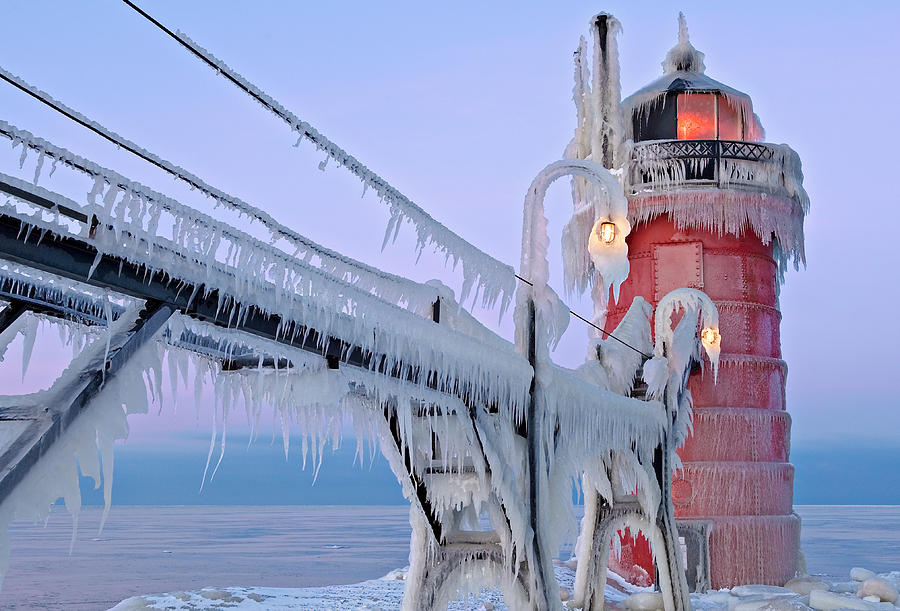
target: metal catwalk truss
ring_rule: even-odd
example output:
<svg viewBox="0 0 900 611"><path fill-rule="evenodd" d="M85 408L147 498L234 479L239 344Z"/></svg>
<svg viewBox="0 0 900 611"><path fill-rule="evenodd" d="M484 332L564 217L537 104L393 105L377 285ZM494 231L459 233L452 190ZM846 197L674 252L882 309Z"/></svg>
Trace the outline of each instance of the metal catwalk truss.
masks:
<svg viewBox="0 0 900 611"><path fill-rule="evenodd" d="M502 588L509 598L535 610L559 607L548 531L557 528L545 518L559 509L557 457L565 444L564 428L580 421L586 455L568 457L573 470L600 465L610 483L649 474L639 499L617 484L611 497L586 488L596 499L595 523L583 526L582 545L589 544L590 560L581 564L577 598L587 608L602 608L606 551L615 526L624 520L641 521L651 530L667 609L689 609L688 592L672 510L669 476L680 393L673 393L675 405L619 394L585 384L575 373L540 361L536 323L541 315L529 300L529 315L516 321L527 338L526 355L483 328L474 328L460 306L445 294L435 294L431 303L398 307L396 302L354 285L344 273L325 274L190 209L93 166L44 142L22 142L78 170L95 173L96 194L105 202L81 205L60 194L7 175L0 176L0 190L7 198L0 208L0 298L7 304L0 313L0 336L22 316L45 315L100 329L108 338L109 351L57 391L68 400L51 406L36 404L2 408L0 420L27 423L0 456L0 501L7 498L85 409L149 342L161 342L165 350L184 350L216 361L218 372L290 372L308 358L319 362L322 370L347 372L344 393L365 401L381 435L381 446L412 504L413 550L404 608L440 607L477 576ZM154 223L168 213L178 239L163 238ZM241 256L216 256L224 235ZM409 281L405 290L428 296L435 289ZM285 276L297 279L288 285L273 279L273 266ZM263 272L245 277L255 261ZM6 135L23 140L22 133L7 129ZM339 307L350 299L356 307Z"/></svg>

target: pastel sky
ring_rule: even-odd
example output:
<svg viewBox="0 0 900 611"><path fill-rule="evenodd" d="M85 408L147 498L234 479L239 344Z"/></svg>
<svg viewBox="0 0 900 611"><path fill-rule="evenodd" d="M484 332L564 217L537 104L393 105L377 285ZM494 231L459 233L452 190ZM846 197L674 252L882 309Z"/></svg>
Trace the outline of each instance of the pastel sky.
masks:
<svg viewBox="0 0 900 611"><path fill-rule="evenodd" d="M514 2L396 3L340 2L257 3L146 1L141 5L169 27L181 29L394 184L450 228L501 260L518 264L522 202L526 188L540 168L559 158L574 129L571 55L592 14L606 9L624 24L620 43L622 86L624 96L660 75L660 61L675 41L677 12L685 11L694 45L706 54L707 74L751 95L770 142L788 142L800 155L813 210L806 223L808 269L789 273L781 295L783 355L789 366L787 393L796 456L826 447L899 448L900 408L894 386L900 370L890 351L900 344L895 312L898 295L900 199L894 186L900 128L892 106L900 93L899 4L873 1L851 8L840 2ZM428 252L416 266L412 231L381 252L387 209L340 168L315 169L322 156L305 144L298 148L285 125L227 83L117 0L75 4L42 0L2 0L4 33L0 40L0 65L96 120L219 187L260 206L304 234L358 259L421 280L437 277L456 287L460 276ZM172 180L6 86L0 86L0 118L176 196L183 192ZM162 414L132 419L131 447L186 448L197 434L208 432L209 410L180 409L176 415L164 406ZM571 366L582 360L586 329L574 320L555 358ZM550 191L548 207L554 244L570 209L567 186L560 184ZM37 359L25 384L37 385L59 367L51 354ZM878 455L858 463L898 482L890 460ZM21 390L19 376L5 367L0 384ZM17 153L0 150L2 171L13 172ZM588 298L566 298L575 311L590 313ZM551 264L560 293L561 266L557 251ZM798 487L813 485L798 468ZM509 334L508 320L498 328Z"/></svg>

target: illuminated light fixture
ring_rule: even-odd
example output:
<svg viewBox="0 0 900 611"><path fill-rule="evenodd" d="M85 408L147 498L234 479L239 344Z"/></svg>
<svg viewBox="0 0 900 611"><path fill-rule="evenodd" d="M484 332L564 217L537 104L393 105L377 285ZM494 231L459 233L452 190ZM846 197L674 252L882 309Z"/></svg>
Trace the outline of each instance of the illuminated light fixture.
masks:
<svg viewBox="0 0 900 611"><path fill-rule="evenodd" d="M600 240L604 245L610 245L615 241L616 231L616 225L611 222L607 221L601 223L598 232Z"/></svg>
<svg viewBox="0 0 900 611"><path fill-rule="evenodd" d="M716 346L719 344L721 337L719 331L715 328L707 327L702 330L700 336L702 343L706 346Z"/></svg>

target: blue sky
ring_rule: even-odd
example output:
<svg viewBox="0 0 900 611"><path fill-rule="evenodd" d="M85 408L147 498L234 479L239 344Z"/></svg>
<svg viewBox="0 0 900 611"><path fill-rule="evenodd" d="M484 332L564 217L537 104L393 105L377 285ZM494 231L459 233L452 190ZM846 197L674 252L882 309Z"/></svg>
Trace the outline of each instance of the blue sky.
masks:
<svg viewBox="0 0 900 611"><path fill-rule="evenodd" d="M900 417L894 385L899 369L889 351L900 343L893 313L898 295L896 233L900 218L900 198L892 186L900 128L890 105L897 97L900 42L894 31L900 12L897 3L873 2L852 9L835 2L678 3L654 2L260 3L147 1L141 5L172 28L180 28L392 182L448 226L499 259L518 262L523 195L535 173L560 156L574 129L571 55L593 12L612 11L625 26L620 41L623 95L659 76L659 63L675 41L677 10L685 11L694 45L706 54L707 74L750 94L771 142L787 142L800 154L813 210L806 223L808 270L789 274L781 295L783 352L789 366L788 408L794 418L793 445L799 503L845 471L820 458L838 454L896 488ZM321 243L378 266L421 280L436 277L454 286L459 276L428 255L417 266L408 232L384 252L379 249L387 212L371 195L361 199L359 183L340 169L315 170L321 156L305 145L296 150L285 126L197 61L118 1L83 3L4 0L0 65L207 181L260 206ZM0 89L1 118L166 191L179 193L171 180L5 86ZM208 432L208 413L163 410L162 415L132 419L132 438L121 456L170 452L187 457L194 436ZM585 329L573 321L556 358L572 365L582 357ZM568 208L566 186L558 186L549 195L551 234L560 230ZM238 478L240 444L234 445L216 479ZM845 495L845 502L875 502L870 486ZM571 298L573 310L590 312L589 300ZM562 276L558 256L552 273ZM116 485L127 490L129 474Z"/></svg>

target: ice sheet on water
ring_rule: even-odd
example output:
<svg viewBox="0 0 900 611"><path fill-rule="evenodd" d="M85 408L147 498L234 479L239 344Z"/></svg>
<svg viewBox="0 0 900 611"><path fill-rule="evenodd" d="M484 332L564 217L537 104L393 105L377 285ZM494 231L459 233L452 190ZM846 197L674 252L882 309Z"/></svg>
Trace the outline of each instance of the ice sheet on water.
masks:
<svg viewBox="0 0 900 611"><path fill-rule="evenodd" d="M366 609L395 610L400 608L408 569L399 569L390 572L382 578L349 585L289 589L283 588L244 587L208 588L202 590L137 596L123 601L112 609L116 611L133 611L151 609L172 609L188 611L230 608L256 611L263 609ZM766 609L800 611L856 608L871 611L898 609L889 603L871 603L854 597L822 591L813 601L808 596L769 590L770 586L751 586L691 594L691 607L698 611L733 611L737 609ZM615 573L609 572L604 595L606 601L618 608L636 608L637 599L648 594L650 589L634 586ZM494 609L498 611L509 609L499 590L484 590L464 604L460 601L450 602L449 609L455 611L463 609L474 610ZM559 563L555 568L555 578L561 586L561 603L576 603L571 598L562 596L573 592L575 577L574 569L566 563ZM886 579L892 574L881 574Z"/></svg>

